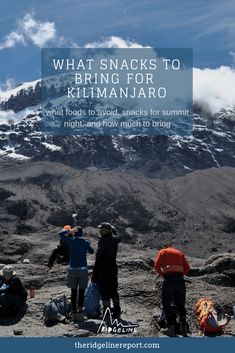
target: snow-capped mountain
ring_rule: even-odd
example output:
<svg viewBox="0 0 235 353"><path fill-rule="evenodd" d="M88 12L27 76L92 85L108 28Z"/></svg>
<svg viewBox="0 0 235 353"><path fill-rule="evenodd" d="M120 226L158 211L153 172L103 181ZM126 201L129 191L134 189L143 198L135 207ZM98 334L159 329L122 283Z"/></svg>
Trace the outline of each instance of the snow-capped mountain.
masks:
<svg viewBox="0 0 235 353"><path fill-rule="evenodd" d="M157 136L153 137L143 136L94 136L90 137L82 136L62 136L42 135L40 125L41 118L40 85L40 80L32 82L25 83L7 92L0 92L0 158L9 158L21 160L44 160L55 161L79 168L85 168L91 166L95 166L106 169L119 168L130 173L144 174L149 176L168 177L185 174L194 170L212 167L229 166L235 167L234 131L235 121L235 110L225 109L213 115L204 111L198 106L194 107L193 130L192 135L184 137L178 136Z"/></svg>

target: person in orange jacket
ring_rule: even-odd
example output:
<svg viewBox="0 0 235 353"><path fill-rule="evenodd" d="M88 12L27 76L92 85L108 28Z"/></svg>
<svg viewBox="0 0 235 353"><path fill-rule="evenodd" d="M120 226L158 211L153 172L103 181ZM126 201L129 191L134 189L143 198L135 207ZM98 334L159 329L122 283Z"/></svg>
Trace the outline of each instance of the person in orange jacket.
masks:
<svg viewBox="0 0 235 353"><path fill-rule="evenodd" d="M163 310L166 318L167 324L167 328L161 332L171 337L175 337L175 316L172 310L172 304L174 304L179 315L180 316L181 332L183 336L187 336L186 310L185 307L186 289L185 285L184 276L190 271L190 267L185 256L183 252L174 248L171 244L166 244L163 249L158 252L154 263L154 267L156 271L160 276L164 278L162 290L162 300Z"/></svg>

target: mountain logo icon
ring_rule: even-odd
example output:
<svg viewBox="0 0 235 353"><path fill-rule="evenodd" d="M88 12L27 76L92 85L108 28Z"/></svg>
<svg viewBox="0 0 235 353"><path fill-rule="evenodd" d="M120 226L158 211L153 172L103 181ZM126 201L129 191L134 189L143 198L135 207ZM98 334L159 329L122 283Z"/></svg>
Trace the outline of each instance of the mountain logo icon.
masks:
<svg viewBox="0 0 235 353"><path fill-rule="evenodd" d="M132 324L119 319L114 319L113 321L112 314L110 308L107 308L105 312L102 320L97 331L97 334L101 333L120 334L129 334L136 333L137 331L138 324Z"/></svg>

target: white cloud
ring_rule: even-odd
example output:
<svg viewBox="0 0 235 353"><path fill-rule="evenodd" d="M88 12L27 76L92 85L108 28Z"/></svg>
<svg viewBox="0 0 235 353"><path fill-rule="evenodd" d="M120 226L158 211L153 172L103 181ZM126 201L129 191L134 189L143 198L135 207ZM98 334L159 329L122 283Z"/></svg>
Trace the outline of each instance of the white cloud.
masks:
<svg viewBox="0 0 235 353"><path fill-rule="evenodd" d="M15 80L12 78L8 78L4 81L6 82L0 82L0 92L8 91L9 90L15 87L16 83L15 85Z"/></svg>
<svg viewBox="0 0 235 353"><path fill-rule="evenodd" d="M22 20L20 20L20 24L19 27L22 27L22 31L25 38L29 39L36 45L40 47L43 47L47 42L52 40L55 39L56 35L56 31L55 24L54 22L44 22L36 21L31 14L26 14Z"/></svg>
<svg viewBox="0 0 235 353"><path fill-rule="evenodd" d="M128 40L126 40L120 37L116 36L112 36L110 37L105 39L104 41L98 42L87 43L85 46L85 48L143 48L144 46L135 42Z"/></svg>
<svg viewBox="0 0 235 353"><path fill-rule="evenodd" d="M74 42L63 36L59 36L57 33L56 27L54 22L45 21L43 22L35 19L34 15L28 12L23 18L18 20L16 28L4 37L2 42L0 44L0 49L11 48L18 44L26 45L30 42L39 47L44 47L48 42L52 42L58 47L63 47L63 46L75 48L75 47L79 49L80 45ZM106 38L102 41L88 43L83 47L88 48L139 48L146 47L142 45L128 39L124 39L120 37L116 36L113 36Z"/></svg>
<svg viewBox="0 0 235 353"><path fill-rule="evenodd" d="M1 43L0 44L0 50L2 49L14 47L16 44L20 43L25 44L25 40L23 35L20 33L13 31L4 37L4 41Z"/></svg>
<svg viewBox="0 0 235 353"><path fill-rule="evenodd" d="M32 14L28 13L22 19L18 20L17 28L5 36L3 40L0 44L0 50L2 49L14 47L17 44L22 44L26 45L30 41L37 46L42 47L46 45L50 41L59 41L62 39L59 37L57 37L55 23L47 21L43 22L36 20Z"/></svg>
<svg viewBox="0 0 235 353"><path fill-rule="evenodd" d="M203 106L208 109L213 113L217 112L224 108L235 108L235 71L230 67L226 66L222 66L216 69L211 69L207 68L205 69L193 68L193 96L194 102Z"/></svg>
<svg viewBox="0 0 235 353"><path fill-rule="evenodd" d="M15 112L11 110L5 111L1 111L0 109L0 123L3 124L9 124L9 123L14 121L15 116Z"/></svg>

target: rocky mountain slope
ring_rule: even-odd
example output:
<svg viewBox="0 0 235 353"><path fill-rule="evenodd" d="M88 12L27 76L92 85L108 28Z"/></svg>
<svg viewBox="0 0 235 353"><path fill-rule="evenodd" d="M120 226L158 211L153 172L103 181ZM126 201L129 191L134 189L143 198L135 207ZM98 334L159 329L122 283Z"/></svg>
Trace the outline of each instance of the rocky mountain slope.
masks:
<svg viewBox="0 0 235 353"><path fill-rule="evenodd" d="M209 255L211 251L233 251L235 246L231 239L235 229L235 192L233 186L235 175L235 169L226 167L209 169L204 171L196 171L185 176L167 180L152 179L132 176L118 170L102 171L93 167L80 171L57 163L45 162L13 162L0 163L0 191L1 201L0 205L1 213L0 217L2 234L27 234L65 224L73 224L75 214L77 223L83 226L96 226L102 221L110 221L118 227L118 231L126 241L144 246L151 246L155 248L159 241L173 237L191 256ZM208 243L206 247L203 238L206 230ZM192 249L191 245L196 240L198 248ZM219 238L223 234L223 241Z"/></svg>

